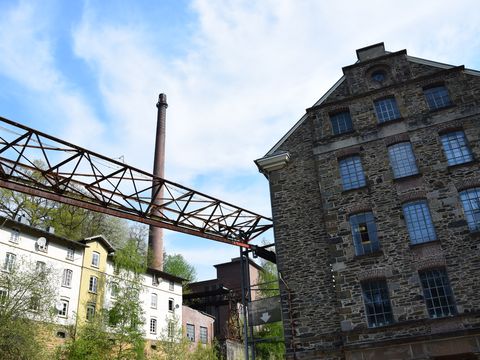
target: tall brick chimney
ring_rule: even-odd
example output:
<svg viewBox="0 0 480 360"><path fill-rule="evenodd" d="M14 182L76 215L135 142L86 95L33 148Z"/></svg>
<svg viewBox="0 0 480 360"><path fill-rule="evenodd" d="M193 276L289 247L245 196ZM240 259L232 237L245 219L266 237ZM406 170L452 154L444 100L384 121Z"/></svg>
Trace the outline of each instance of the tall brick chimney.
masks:
<svg viewBox="0 0 480 360"><path fill-rule="evenodd" d="M168 106L166 94L159 94L159 99L156 105L158 110L157 113L157 121L156 138L153 173L154 177L164 178L165 158L166 110ZM163 270L163 229L161 228L150 225L149 234L149 248L151 261L150 266L159 270ZM153 183L152 193L153 203L157 205L161 205L163 201L163 187L157 194L160 184L154 180ZM161 211L154 211L152 215L159 215Z"/></svg>

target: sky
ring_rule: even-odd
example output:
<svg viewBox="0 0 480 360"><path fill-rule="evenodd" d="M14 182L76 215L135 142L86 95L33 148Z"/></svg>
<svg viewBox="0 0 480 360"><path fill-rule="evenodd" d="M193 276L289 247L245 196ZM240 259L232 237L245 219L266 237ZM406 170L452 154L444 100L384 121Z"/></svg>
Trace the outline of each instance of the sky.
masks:
<svg viewBox="0 0 480 360"><path fill-rule="evenodd" d="M356 62L355 50L382 41L389 52L406 49L409 55L480 70L480 15L478 1L414 0L395 1L365 0L360 1L280 0L234 1L214 0L63 1L59 0L17 1L0 0L0 115L112 158L122 158L128 164L147 171L152 169L158 93L166 93L168 98L165 178L268 217L271 213L267 181L252 161L263 156L342 75L341 68ZM240 254L237 247L166 231L165 248L168 253L180 253L196 267L199 281L215 277L214 264L226 262ZM273 234L266 234L265 241L273 242Z"/></svg>

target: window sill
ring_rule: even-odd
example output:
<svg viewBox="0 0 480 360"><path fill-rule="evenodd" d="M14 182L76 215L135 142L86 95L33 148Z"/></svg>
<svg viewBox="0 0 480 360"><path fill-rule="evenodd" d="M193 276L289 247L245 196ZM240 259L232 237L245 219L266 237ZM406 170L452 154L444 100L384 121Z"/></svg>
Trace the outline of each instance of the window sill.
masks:
<svg viewBox="0 0 480 360"><path fill-rule="evenodd" d="M399 118L388 120L381 122L377 122L377 126L380 127L388 126L388 125L397 123L402 122L405 120L403 117L399 117Z"/></svg>
<svg viewBox="0 0 480 360"><path fill-rule="evenodd" d="M410 243L409 246L410 249L420 248L423 246L427 246L433 244L439 244L441 243L439 239L434 239L436 240L431 240L419 243L414 244Z"/></svg>
<svg viewBox="0 0 480 360"><path fill-rule="evenodd" d="M393 182L395 183L399 183L413 179L420 178L422 177L422 173L418 172L420 173L404 176L396 178L393 178Z"/></svg>
<svg viewBox="0 0 480 360"><path fill-rule="evenodd" d="M67 288L71 289L71 285L66 286L68 285L61 285L61 287L66 288Z"/></svg>
<svg viewBox="0 0 480 360"><path fill-rule="evenodd" d="M456 105L455 104L451 104L443 107L433 109L429 109L429 112L432 113L436 113L444 110L449 109L456 107Z"/></svg>
<svg viewBox="0 0 480 360"><path fill-rule="evenodd" d="M378 250L373 252L361 255L355 255L354 258L356 260L360 260L365 258L378 257L383 256L384 254L382 250Z"/></svg>
<svg viewBox="0 0 480 360"><path fill-rule="evenodd" d="M452 165L448 165L447 168L450 172L450 170L454 170L457 168L463 167L463 166L467 167L478 164L478 161L475 159L465 162Z"/></svg>
<svg viewBox="0 0 480 360"><path fill-rule="evenodd" d="M342 190L341 194L346 194L357 191L368 190L368 185L365 185L360 187L348 189L346 190Z"/></svg>

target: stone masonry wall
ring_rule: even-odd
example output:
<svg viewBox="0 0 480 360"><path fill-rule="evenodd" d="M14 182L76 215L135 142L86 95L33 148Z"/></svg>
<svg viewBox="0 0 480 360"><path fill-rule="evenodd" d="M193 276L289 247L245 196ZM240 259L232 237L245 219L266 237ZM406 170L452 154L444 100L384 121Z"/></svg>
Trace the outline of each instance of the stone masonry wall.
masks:
<svg viewBox="0 0 480 360"><path fill-rule="evenodd" d="M278 150L290 152L290 163L282 169L269 174L279 270L290 289L291 305L286 287L282 286L282 302L288 357L292 358L294 344L297 359L343 359L342 351L354 349L427 336L445 336L480 332L480 260L480 234L468 231L458 192L469 186L480 185L480 168L477 160L480 156L480 77L466 73L463 68L442 69L409 61L405 52L398 52L344 68L346 80L324 103L309 110L309 117ZM417 271L432 266L445 266L453 290L458 315L447 319L429 319ZM367 327L360 282L371 277L384 277L387 282L396 324L373 329ZM438 241L411 246L402 210L402 204L410 199L426 199L431 213ZM350 214L364 210L372 211L375 219L381 251L365 256L355 256L349 220ZM473 162L456 166L448 166L438 134L450 129L463 129L475 158ZM393 179L386 146L399 141L411 141L420 175L402 179ZM343 192L338 167L338 158L354 153L359 154L367 180L367 187ZM437 111L429 111L423 93L423 86L445 83L454 106ZM394 95L403 118L378 125L373 100ZM333 137L328 114L349 108L354 125L354 132ZM389 74L382 86L369 82L369 74L380 67Z"/></svg>

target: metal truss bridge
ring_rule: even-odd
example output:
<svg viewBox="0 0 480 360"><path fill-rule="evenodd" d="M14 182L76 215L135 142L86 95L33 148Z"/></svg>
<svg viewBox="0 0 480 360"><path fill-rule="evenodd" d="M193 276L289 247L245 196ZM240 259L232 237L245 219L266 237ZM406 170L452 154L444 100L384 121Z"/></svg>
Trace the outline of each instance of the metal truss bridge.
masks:
<svg viewBox="0 0 480 360"><path fill-rule="evenodd" d="M0 116L0 187L99 212L175 231L239 246L248 249L255 247L249 243L272 227L271 219L241 208L130 166L12 121ZM158 193L161 197L158 202L152 201Z"/></svg>

